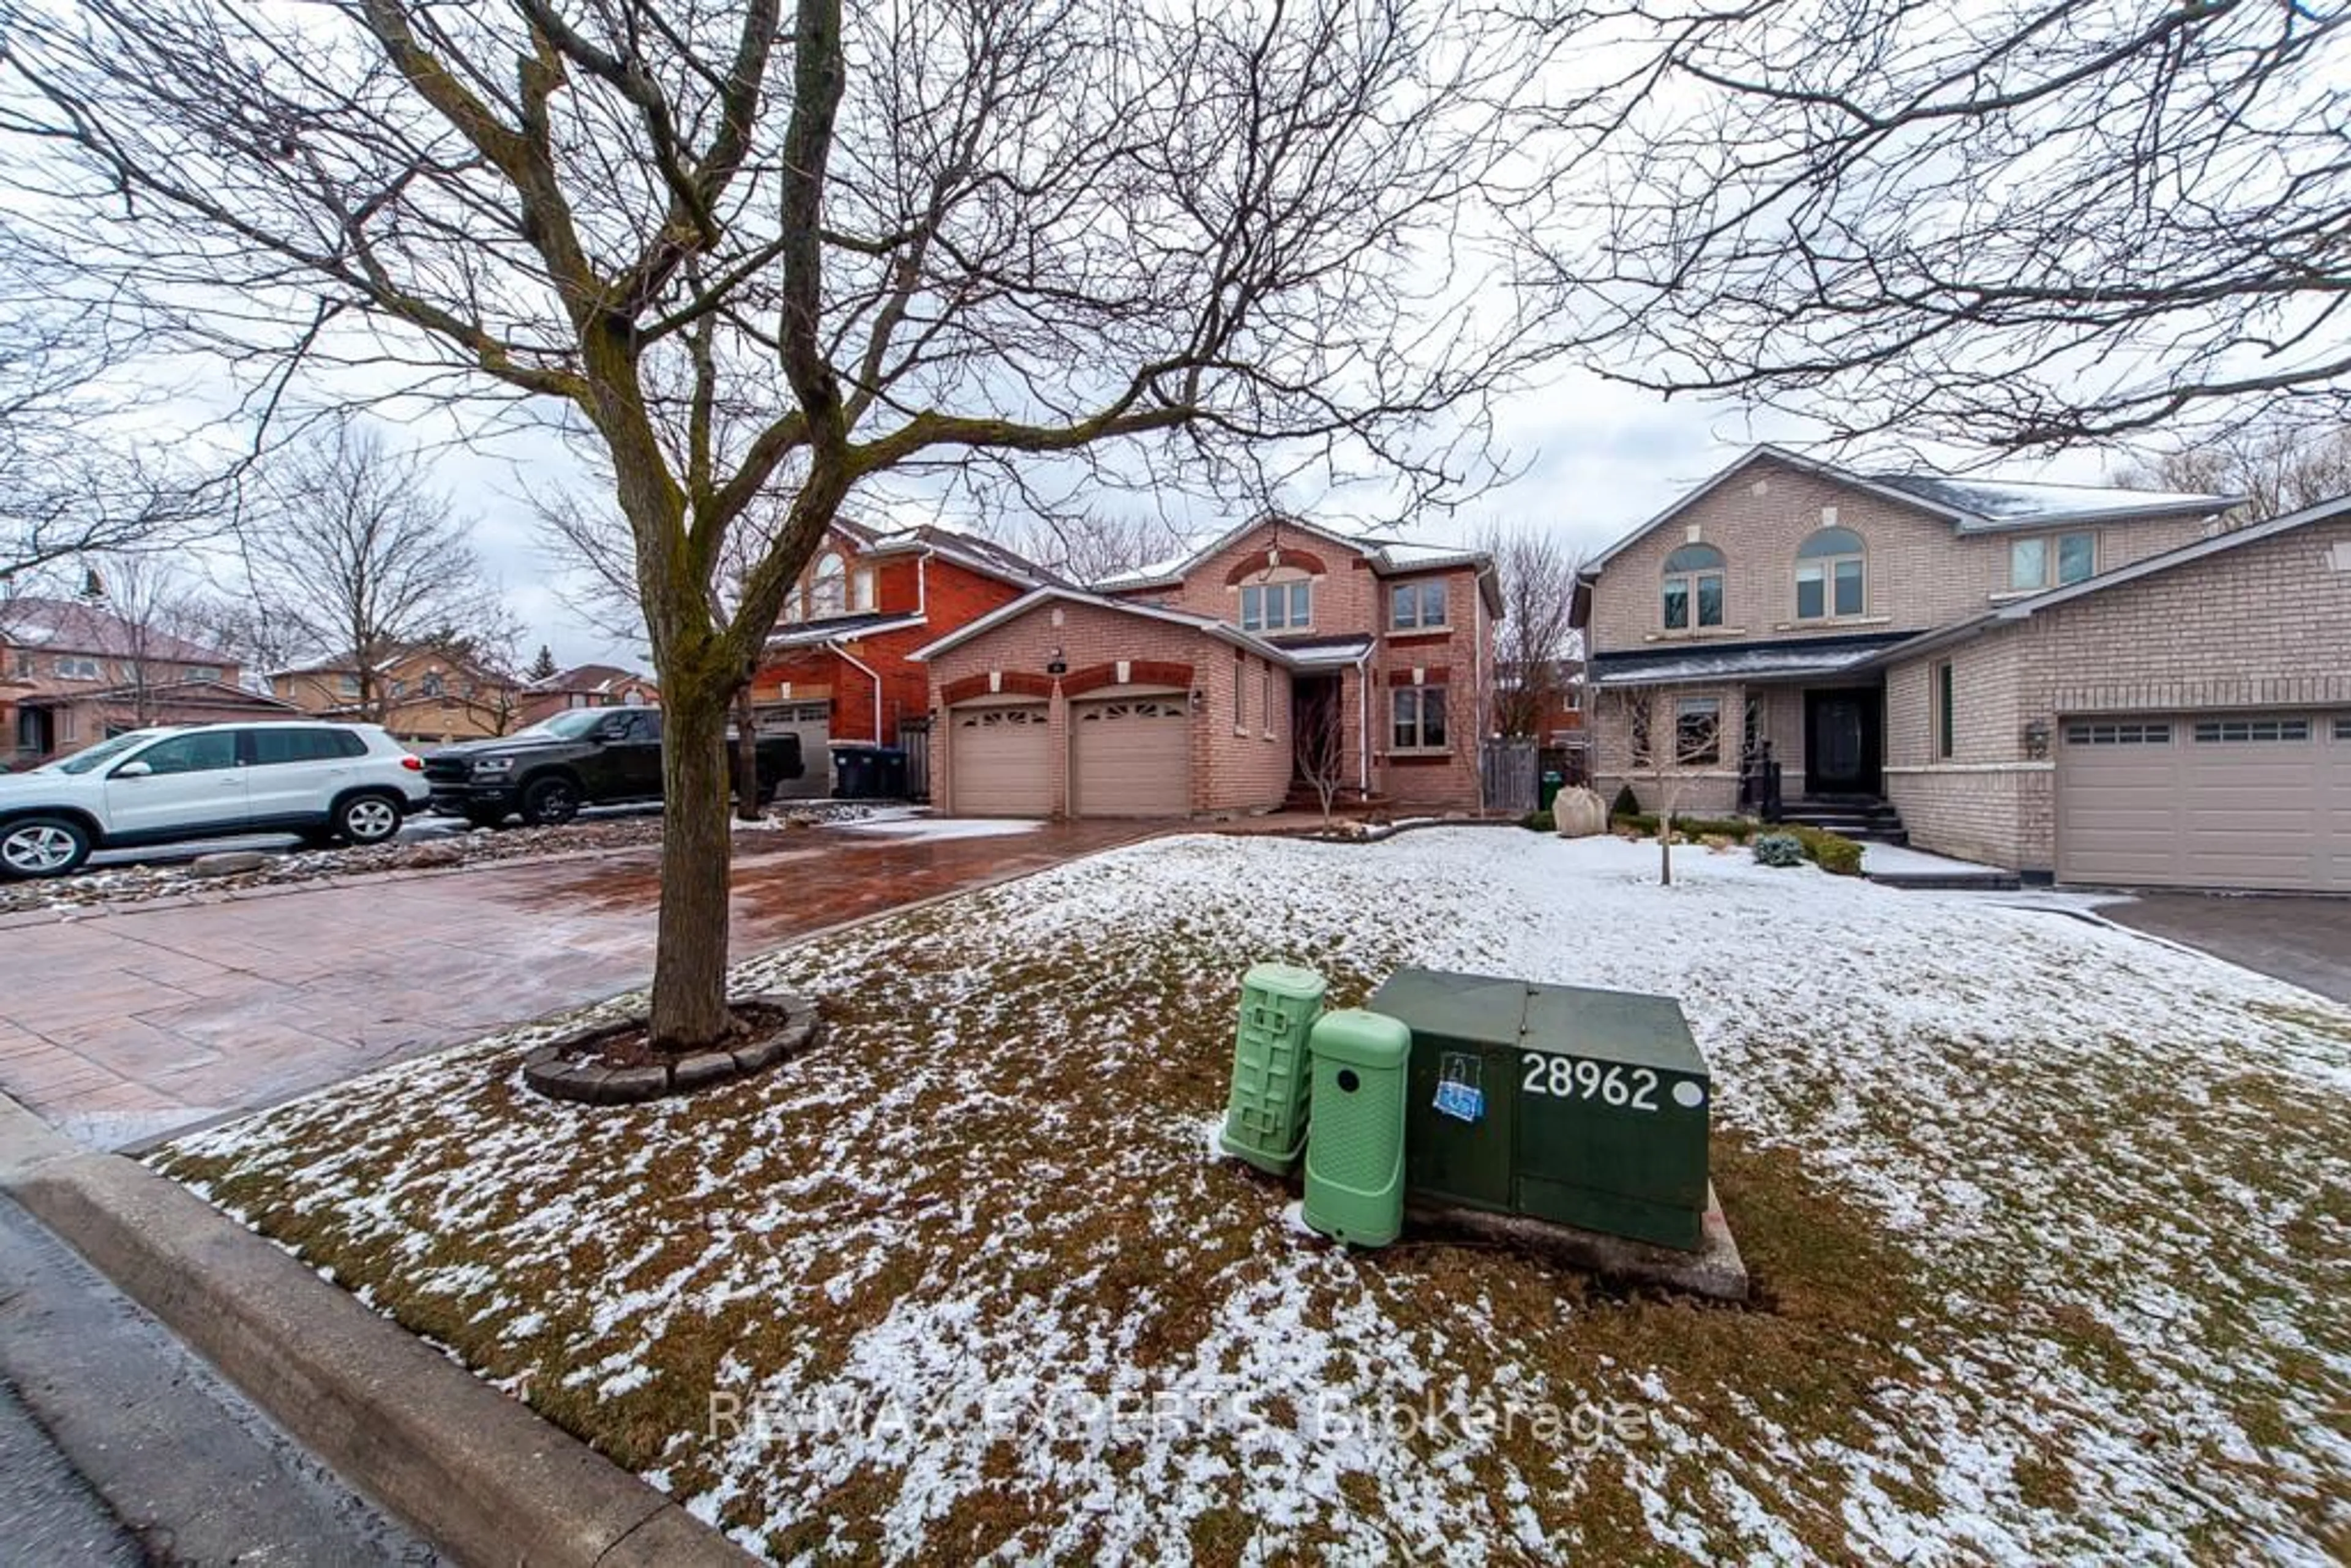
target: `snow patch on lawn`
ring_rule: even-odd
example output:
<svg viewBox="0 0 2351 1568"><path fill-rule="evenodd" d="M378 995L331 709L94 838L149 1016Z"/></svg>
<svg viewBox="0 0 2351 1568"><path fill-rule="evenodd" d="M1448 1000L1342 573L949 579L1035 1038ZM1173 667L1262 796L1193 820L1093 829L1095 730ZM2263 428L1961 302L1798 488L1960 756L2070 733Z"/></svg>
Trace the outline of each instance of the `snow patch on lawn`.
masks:
<svg viewBox="0 0 2351 1568"><path fill-rule="evenodd" d="M1019 820L909 818L900 820L862 821L842 825L841 831L915 841L945 841L1022 835L1039 831L1044 825L1041 821Z"/></svg>
<svg viewBox="0 0 2351 1568"><path fill-rule="evenodd" d="M2351 1360L2341 1312L2351 1175L2351 1012L2226 965L2076 920L1682 849L1660 888L1654 845L1476 830L1419 831L1374 847L1207 836L1145 842L741 966L737 985L809 989L835 1019L824 1048L716 1096L596 1113L535 1100L513 1085L519 1051L560 1024L522 1030L183 1141L164 1162L235 1212L301 1215L326 1252L392 1281L504 1386L527 1369L593 1433L661 1437L635 1461L748 1547L779 1557L1184 1559L1215 1542L1245 1557L1713 1559L2325 1561L2342 1535ZM1714 1072L1716 1124L1761 1152L1787 1152L1907 1273L1868 1282L1846 1319L1792 1320L1772 1360L1713 1354L1768 1320L1586 1300L1565 1280L1501 1253L1415 1245L1356 1255L1306 1232L1287 1190L1212 1154L1238 973L1260 957L1313 964L1360 985L1404 963L1678 996ZM1499 1409L1576 1422L1544 1437L1481 1424ZM455 1098L422 1091L472 1065L481 1086ZM1795 1248L1761 1218L1747 1240Z"/></svg>

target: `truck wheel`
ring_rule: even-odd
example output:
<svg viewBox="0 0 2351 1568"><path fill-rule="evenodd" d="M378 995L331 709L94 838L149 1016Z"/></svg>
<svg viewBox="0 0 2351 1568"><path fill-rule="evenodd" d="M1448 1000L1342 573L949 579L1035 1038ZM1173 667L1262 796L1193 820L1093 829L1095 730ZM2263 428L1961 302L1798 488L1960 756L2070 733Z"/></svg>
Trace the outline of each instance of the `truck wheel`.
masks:
<svg viewBox="0 0 2351 1568"><path fill-rule="evenodd" d="M559 825L569 822L577 816L580 803L578 788L569 779L559 776L534 780L524 792L522 812L525 821L533 826Z"/></svg>
<svg viewBox="0 0 2351 1568"><path fill-rule="evenodd" d="M11 878L39 878L63 876L80 867L92 848L89 831L71 819L56 817L26 817L0 827L0 873Z"/></svg>

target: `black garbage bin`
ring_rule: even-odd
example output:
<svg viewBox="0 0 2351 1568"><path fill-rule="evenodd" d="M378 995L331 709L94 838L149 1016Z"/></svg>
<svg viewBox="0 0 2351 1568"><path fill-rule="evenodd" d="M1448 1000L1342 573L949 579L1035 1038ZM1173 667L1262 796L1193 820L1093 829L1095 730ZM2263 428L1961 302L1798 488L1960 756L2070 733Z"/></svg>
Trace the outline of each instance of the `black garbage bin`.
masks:
<svg viewBox="0 0 2351 1568"><path fill-rule="evenodd" d="M896 800L907 798L908 759L906 750L899 747L881 747L873 753L875 794L880 798Z"/></svg>
<svg viewBox="0 0 2351 1568"><path fill-rule="evenodd" d="M877 747L870 746L835 746L832 750L835 782L833 792L835 798L846 800L868 800L876 798L878 791Z"/></svg>

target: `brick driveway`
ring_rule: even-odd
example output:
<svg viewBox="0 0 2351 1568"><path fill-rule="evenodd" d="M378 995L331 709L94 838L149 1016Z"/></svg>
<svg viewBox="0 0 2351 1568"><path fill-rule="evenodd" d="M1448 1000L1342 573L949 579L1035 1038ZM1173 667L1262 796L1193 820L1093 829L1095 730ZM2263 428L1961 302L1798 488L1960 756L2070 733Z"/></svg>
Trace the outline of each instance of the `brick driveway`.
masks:
<svg viewBox="0 0 2351 1568"><path fill-rule="evenodd" d="M643 984L650 977L659 851L639 851L261 890L203 904L161 904L68 919L19 915L0 923L0 1089L86 1142L115 1147L328 1084L395 1059ZM803 846L740 858L736 864L732 947L737 957L866 915L1050 866L1139 835L1136 823L1077 823L1001 836L909 840L832 827L810 831Z"/></svg>

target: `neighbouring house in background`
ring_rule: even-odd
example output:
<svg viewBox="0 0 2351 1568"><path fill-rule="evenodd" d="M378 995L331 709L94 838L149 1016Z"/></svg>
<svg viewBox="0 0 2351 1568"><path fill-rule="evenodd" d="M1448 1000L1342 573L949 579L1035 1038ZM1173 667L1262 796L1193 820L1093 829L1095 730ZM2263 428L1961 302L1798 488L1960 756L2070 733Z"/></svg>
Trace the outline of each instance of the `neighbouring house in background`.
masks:
<svg viewBox="0 0 2351 1568"><path fill-rule="evenodd" d="M1479 808L1479 740L1487 732L1499 595L1490 559L1476 551L1355 538L1294 518L1266 517L1205 541L1184 558L1080 589L1044 585L920 649L938 723L930 753L933 800L956 814L1169 818L1251 812L1316 803L1318 773L1341 801L1420 810L1474 810Z"/></svg>
<svg viewBox="0 0 2351 1568"><path fill-rule="evenodd" d="M524 688L512 677L458 649L422 642L389 649L376 664L377 695L367 702L360 668L347 651L272 671L268 678L275 695L309 714L355 722L377 722L411 747L425 747L505 735L519 726Z"/></svg>
<svg viewBox="0 0 2351 1568"><path fill-rule="evenodd" d="M9 600L0 612L0 722L5 724L5 754L13 768L32 768L116 734L148 726L219 723L290 712L288 704L242 688L239 667L229 654L190 639L127 622L98 601L29 597Z"/></svg>
<svg viewBox="0 0 2351 1568"><path fill-rule="evenodd" d="M836 743L900 747L926 729L929 710L928 673L911 657L917 649L1059 578L993 541L929 525L886 532L845 520L835 524L790 594L751 691L760 729L799 734L807 773L786 795L831 793L831 747Z"/></svg>
<svg viewBox="0 0 2351 1568"><path fill-rule="evenodd" d="M1767 743L1792 817L1903 831L1916 846L2075 883L2351 891L2351 497L2232 531L2223 525L2235 498L1851 470L1760 446L1601 553L1579 580L1575 621L1588 637L1603 789L1650 776L1649 744L1675 752L1685 731L1701 744L1670 767L1684 813L1731 811Z"/></svg>
<svg viewBox="0 0 2351 1568"><path fill-rule="evenodd" d="M528 682L517 693L516 727L535 724L557 713L572 709L619 706L659 706L659 689L650 676L616 666L591 664L562 670L543 678Z"/></svg>

